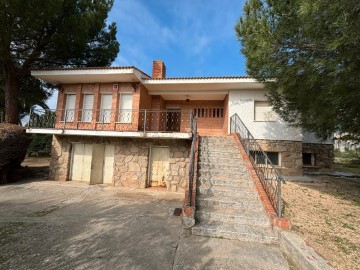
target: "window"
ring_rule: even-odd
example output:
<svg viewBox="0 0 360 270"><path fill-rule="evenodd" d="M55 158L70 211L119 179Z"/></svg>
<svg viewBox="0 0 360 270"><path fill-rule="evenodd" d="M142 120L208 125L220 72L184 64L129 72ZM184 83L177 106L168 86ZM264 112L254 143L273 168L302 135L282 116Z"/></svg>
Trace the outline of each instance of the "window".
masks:
<svg viewBox="0 0 360 270"><path fill-rule="evenodd" d="M93 105L94 99L94 95L90 94L85 94L83 98L83 106L81 120L83 122L90 122L92 121Z"/></svg>
<svg viewBox="0 0 360 270"><path fill-rule="evenodd" d="M111 110L112 106L112 94L102 94L101 97L100 116L99 122L106 123L110 123Z"/></svg>
<svg viewBox="0 0 360 270"><path fill-rule="evenodd" d="M118 121L121 123L131 123L132 121L132 94L121 94L120 97L119 112Z"/></svg>
<svg viewBox="0 0 360 270"><path fill-rule="evenodd" d="M262 152L258 151L250 151L250 156L254 158L257 165L258 164L263 164L267 165L268 164L266 159ZM273 164L279 166L280 164L280 153L278 152L265 152L268 157Z"/></svg>
<svg viewBox="0 0 360 270"><path fill-rule="evenodd" d="M255 101L254 106L254 120L257 121L274 121L276 120L274 111L272 109L268 101Z"/></svg>
<svg viewBox="0 0 360 270"><path fill-rule="evenodd" d="M302 156L303 161L303 165L308 166L315 166L315 154L313 153L303 153Z"/></svg>
<svg viewBox="0 0 360 270"><path fill-rule="evenodd" d="M64 121L67 122L73 122L74 120L75 111L75 107L76 95L74 94L67 94L66 97L66 101L64 117Z"/></svg>

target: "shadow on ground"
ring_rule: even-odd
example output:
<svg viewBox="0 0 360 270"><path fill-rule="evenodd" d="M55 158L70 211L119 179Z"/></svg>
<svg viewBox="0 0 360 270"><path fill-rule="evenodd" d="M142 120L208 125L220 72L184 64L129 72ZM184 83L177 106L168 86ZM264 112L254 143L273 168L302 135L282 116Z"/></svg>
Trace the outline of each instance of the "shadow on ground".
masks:
<svg viewBox="0 0 360 270"><path fill-rule="evenodd" d="M156 192L151 195L145 193L109 191L103 191L104 187L92 186L85 189L78 189L75 195L73 189L69 194L67 189L72 189L71 185L67 187L53 186L53 190L44 189L41 183L25 183L21 187L18 183L1 187L0 210L1 219L0 224L0 243L2 250L0 257L0 269L172 269L176 252L182 233L181 218L173 215L174 208L182 205L182 200L163 197ZM205 258L209 250L200 248L196 251L199 256ZM207 237L203 239L204 244L208 241ZM211 266L211 260L206 265Z"/></svg>

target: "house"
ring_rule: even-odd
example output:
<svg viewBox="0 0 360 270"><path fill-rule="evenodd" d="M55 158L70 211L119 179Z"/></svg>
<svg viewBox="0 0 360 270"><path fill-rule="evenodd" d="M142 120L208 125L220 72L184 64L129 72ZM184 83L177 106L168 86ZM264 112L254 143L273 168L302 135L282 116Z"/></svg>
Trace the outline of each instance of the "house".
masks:
<svg viewBox="0 0 360 270"><path fill-rule="evenodd" d="M65 68L32 70L32 76L50 83L58 85L58 98L56 111L46 112L32 111L27 133L53 134L53 140L50 170L52 179L64 181L73 180L86 182L92 184L103 183L117 186L138 188L161 187L174 191L183 191L186 187L190 166L190 154L194 124L197 123L197 132L199 136L228 136L231 126L230 117L236 113L261 146L277 169L284 175L299 175L309 171L333 171L333 144L331 140L321 141L311 134L298 128L290 127L273 112L266 98L266 91L261 83L247 76L215 77L166 77L166 67L162 61L153 61L152 77L135 67ZM253 153L248 153L254 156L258 163L266 163Z"/></svg>

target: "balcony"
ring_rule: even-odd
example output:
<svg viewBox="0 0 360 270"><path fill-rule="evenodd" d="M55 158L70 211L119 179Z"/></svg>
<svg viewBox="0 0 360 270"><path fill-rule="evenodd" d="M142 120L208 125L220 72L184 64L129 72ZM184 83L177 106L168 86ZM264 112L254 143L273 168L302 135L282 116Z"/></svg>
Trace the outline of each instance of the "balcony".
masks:
<svg viewBox="0 0 360 270"><path fill-rule="evenodd" d="M137 137L160 138L169 138L190 139L193 122L193 114L191 110L168 109L166 110L35 110L30 113L30 117L27 129L27 133L36 133L62 135L104 136L119 137Z"/></svg>

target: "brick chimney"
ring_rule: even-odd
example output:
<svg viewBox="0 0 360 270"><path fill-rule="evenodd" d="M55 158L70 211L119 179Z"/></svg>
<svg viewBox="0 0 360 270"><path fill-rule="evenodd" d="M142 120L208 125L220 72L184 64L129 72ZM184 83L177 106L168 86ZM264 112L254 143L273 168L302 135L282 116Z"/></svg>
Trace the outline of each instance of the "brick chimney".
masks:
<svg viewBox="0 0 360 270"><path fill-rule="evenodd" d="M154 78L165 78L166 76L166 67L163 61L161 60L155 60L153 61L152 76Z"/></svg>

